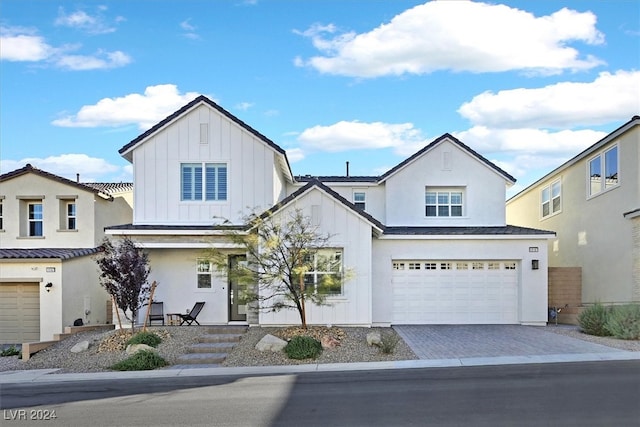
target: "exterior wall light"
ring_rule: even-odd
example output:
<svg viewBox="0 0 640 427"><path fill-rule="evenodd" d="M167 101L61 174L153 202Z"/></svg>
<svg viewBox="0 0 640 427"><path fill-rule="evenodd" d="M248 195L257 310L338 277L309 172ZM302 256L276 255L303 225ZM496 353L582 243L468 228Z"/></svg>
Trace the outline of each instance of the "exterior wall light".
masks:
<svg viewBox="0 0 640 427"><path fill-rule="evenodd" d="M539 260L535 259L533 259L531 263L531 266L532 270L538 270L539 268Z"/></svg>
<svg viewBox="0 0 640 427"><path fill-rule="evenodd" d="M46 291L49 292L50 292L50 291L53 286L52 282L48 282L45 286Z"/></svg>

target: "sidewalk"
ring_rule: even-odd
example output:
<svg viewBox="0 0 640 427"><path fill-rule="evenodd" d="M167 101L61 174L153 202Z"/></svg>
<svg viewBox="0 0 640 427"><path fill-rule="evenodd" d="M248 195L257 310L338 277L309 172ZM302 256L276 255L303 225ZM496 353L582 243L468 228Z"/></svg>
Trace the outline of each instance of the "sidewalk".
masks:
<svg viewBox="0 0 640 427"><path fill-rule="evenodd" d="M601 361L640 360L640 352L615 351L607 353L560 354L536 356L516 356L480 357L383 362L291 365L263 367L254 367L174 369L169 368L160 370L142 371L56 374L56 369L9 371L0 372L0 384L23 383L39 383L81 381L94 381L113 379L169 378L174 377L203 376L268 375L316 372L330 372L341 371L407 369L502 365L556 363Z"/></svg>

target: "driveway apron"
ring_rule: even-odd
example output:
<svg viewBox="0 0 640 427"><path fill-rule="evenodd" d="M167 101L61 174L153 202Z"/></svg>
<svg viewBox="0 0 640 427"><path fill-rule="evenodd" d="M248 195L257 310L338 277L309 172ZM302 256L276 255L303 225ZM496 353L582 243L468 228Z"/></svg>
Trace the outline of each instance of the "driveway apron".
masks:
<svg viewBox="0 0 640 427"><path fill-rule="evenodd" d="M526 356L572 354L624 352L623 350L589 342L548 331L545 328L564 326L551 326L543 327L512 325L395 325L393 327L419 359L439 359L510 356Z"/></svg>

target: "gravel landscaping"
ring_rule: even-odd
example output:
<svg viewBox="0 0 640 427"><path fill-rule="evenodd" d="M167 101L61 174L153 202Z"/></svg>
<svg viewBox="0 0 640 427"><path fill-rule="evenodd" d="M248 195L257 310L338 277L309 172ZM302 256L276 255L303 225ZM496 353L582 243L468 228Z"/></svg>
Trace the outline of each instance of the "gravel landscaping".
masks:
<svg viewBox="0 0 640 427"><path fill-rule="evenodd" d="M296 328L279 328L251 327L227 357L223 365L229 367L289 365L311 363L340 363L408 360L418 359L413 352L401 338L392 354L385 354L377 347L368 345L366 341L367 334L373 331L395 333L392 328L332 328L332 334L340 339L340 345L332 349L325 349L316 360L297 360L289 359L284 352L261 352L255 349L256 343L266 334L289 338ZM127 337L120 336L120 331L99 332L91 331L74 335L32 356L30 360L23 362L16 356L0 357L0 371L32 369L59 369L57 373L109 371L109 366L126 358L124 343ZM163 341L158 347L158 353L171 364L175 364L179 356L185 353L190 345L197 342L198 337L206 333L207 327L169 327L148 328L163 337ZM575 326L560 325L554 326L549 325L544 330L627 351L640 351L640 341L621 340L609 337L597 337L584 334ZM90 344L89 350L79 353L71 353L71 349L76 343L87 340ZM326 328L320 328L319 334L327 334Z"/></svg>

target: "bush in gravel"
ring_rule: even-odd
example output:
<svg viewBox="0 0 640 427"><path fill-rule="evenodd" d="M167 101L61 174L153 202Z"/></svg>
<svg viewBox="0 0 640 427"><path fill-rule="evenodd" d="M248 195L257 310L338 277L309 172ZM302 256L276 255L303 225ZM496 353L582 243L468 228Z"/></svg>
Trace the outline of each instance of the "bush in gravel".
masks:
<svg viewBox="0 0 640 427"><path fill-rule="evenodd" d="M640 339L640 304L627 304L629 305L616 306L611 309L605 327L610 334L619 339L632 340Z"/></svg>
<svg viewBox="0 0 640 427"><path fill-rule="evenodd" d="M385 354L390 354L394 352L400 340L399 336L391 332L386 332L381 334L381 341L379 345L381 351Z"/></svg>
<svg viewBox="0 0 640 427"><path fill-rule="evenodd" d="M17 347L13 346L11 346L5 349L0 353L0 357L2 357L15 356L20 354L20 352Z"/></svg>
<svg viewBox="0 0 640 427"><path fill-rule="evenodd" d="M599 303L595 303L594 305L588 307L583 311L582 311L578 317L578 322L581 328L586 334L598 336L609 336L611 335L605 326L609 316L610 309Z"/></svg>
<svg viewBox="0 0 640 427"><path fill-rule="evenodd" d="M142 350L137 352L133 355L111 366L110 369L120 371L127 371L150 370L162 367L167 366L168 362L163 358L153 351Z"/></svg>
<svg viewBox="0 0 640 427"><path fill-rule="evenodd" d="M162 339L157 335L151 332L139 332L127 341L126 345L135 344L145 344L155 348L162 342Z"/></svg>
<svg viewBox="0 0 640 427"><path fill-rule="evenodd" d="M285 352L290 359L308 359L310 358L315 359L322 353L322 346L320 342L312 337L303 335L299 335L293 337L284 348Z"/></svg>

